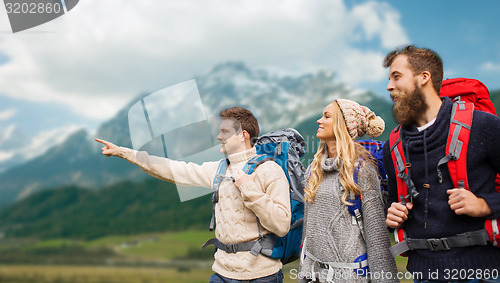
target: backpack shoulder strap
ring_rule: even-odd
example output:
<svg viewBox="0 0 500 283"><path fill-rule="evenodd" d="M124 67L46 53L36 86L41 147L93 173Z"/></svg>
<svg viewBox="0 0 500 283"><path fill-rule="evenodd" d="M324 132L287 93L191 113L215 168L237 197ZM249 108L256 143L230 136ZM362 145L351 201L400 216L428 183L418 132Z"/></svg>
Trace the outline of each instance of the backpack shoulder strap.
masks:
<svg viewBox="0 0 500 283"><path fill-rule="evenodd" d="M446 148L446 155L439 161L437 170L440 183L443 181L440 166L447 163L451 178L453 183L456 188L462 188L469 189L467 174L467 149L469 141L472 121L474 108L474 104L458 100L453 104L450 122L450 126Z"/></svg>
<svg viewBox="0 0 500 283"><path fill-rule="evenodd" d="M214 176L214 178L212 184L212 188L214 192L217 191L218 191L218 186L219 188L221 181L222 183L223 177L224 175L228 165L229 165L229 160L227 159L222 159L219 163L218 167Z"/></svg>
<svg viewBox="0 0 500 283"><path fill-rule="evenodd" d="M411 165L406 163L402 142L402 136L401 125L398 125L390 134L389 142L390 150L395 172L398 195L398 199L404 206L406 203L406 199L409 198L409 188L408 184L413 187L413 191L416 192L413 183L408 175L409 171L408 169ZM397 245L392 247L391 248L391 253L395 253L400 254L404 252L393 251L397 246L398 248L398 243L402 243L404 246L406 235L404 229L400 228L395 228L394 235L395 241Z"/></svg>
<svg viewBox="0 0 500 283"><path fill-rule="evenodd" d="M215 206L219 199L219 189L221 182L222 184L223 177L229 164L229 160L227 159L222 159L219 164L212 183L213 194L212 197L213 207L212 212L212 216L209 228L212 232L215 226Z"/></svg>
<svg viewBox="0 0 500 283"><path fill-rule="evenodd" d="M267 161L271 161L270 160L274 161L275 159L272 157L265 155L261 154L263 155L257 155L249 160L244 166L242 170L247 174L249 175L253 173L258 166Z"/></svg>
<svg viewBox="0 0 500 283"><path fill-rule="evenodd" d="M359 228L363 238L364 239L366 240L363 227L362 210L361 196L360 195L356 195L354 192L350 191L347 197L348 202L352 204L347 206L350 213L352 216L352 220L353 224L357 224ZM358 175L362 160L355 162L355 166L353 174L353 178L355 183L358 184Z"/></svg>
<svg viewBox="0 0 500 283"><path fill-rule="evenodd" d="M270 160L274 161L276 160L272 157L262 154L258 155L257 155L249 160L244 166L242 170L248 175L252 174L258 166ZM262 246L258 245L256 245L252 250L252 254L257 255L262 250ZM261 233L261 229L260 227L261 225L258 217L256 217L257 226L259 235L259 239L263 239L263 235Z"/></svg>
<svg viewBox="0 0 500 283"><path fill-rule="evenodd" d="M389 140L390 150L395 172L396 180L397 184L398 196L399 201L404 205L407 201L407 198L411 202L411 197L417 197L418 193L415 188L415 186L409 175L409 168L412 166L406 162L402 141L402 134L401 125L399 125L391 132Z"/></svg>
<svg viewBox="0 0 500 283"><path fill-rule="evenodd" d="M461 101L458 98L453 105L446 151L446 156L439 162L438 169L438 173L440 174L439 165L447 163L450 174L454 187L470 190L467 175L467 149L469 141L474 109L476 107L473 103ZM500 247L500 225L498 217L497 219L487 219L485 222L485 226L490 242L495 246ZM440 176L440 181L442 181L442 177Z"/></svg>

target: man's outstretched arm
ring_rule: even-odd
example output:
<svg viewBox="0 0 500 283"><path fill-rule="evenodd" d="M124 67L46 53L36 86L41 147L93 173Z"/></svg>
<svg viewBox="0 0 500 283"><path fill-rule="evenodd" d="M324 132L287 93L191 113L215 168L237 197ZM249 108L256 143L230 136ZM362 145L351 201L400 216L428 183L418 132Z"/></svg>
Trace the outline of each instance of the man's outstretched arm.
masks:
<svg viewBox="0 0 500 283"><path fill-rule="evenodd" d="M201 165L193 163L187 163L180 161L175 161L170 159L150 155L144 151L138 151L128 148L118 146L110 142L96 138L95 140L100 143L104 144L104 146L101 150L103 155L110 157L111 156L116 156L124 159L131 163L139 166L144 171L153 177L184 186L193 186L209 188L211 187L211 183L217 169L218 162L206 162Z"/></svg>

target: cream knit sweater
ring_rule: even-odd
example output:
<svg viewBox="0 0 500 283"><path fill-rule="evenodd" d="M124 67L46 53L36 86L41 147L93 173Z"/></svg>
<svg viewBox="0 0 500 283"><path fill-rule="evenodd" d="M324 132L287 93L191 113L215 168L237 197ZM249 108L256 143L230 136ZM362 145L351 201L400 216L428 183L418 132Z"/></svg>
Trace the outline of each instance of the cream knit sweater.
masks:
<svg viewBox="0 0 500 283"><path fill-rule="evenodd" d="M215 209L216 223L215 236L221 243L230 244L254 241L259 238L256 215L260 220L262 235L272 233L282 237L288 232L291 218L288 183L285 175L281 168L274 162L265 162L255 169L255 180L249 180L237 189L231 181L223 180L219 189L219 201ZM121 147L119 157L139 166L147 173L154 177L181 185L211 188L212 184L219 162L207 162L200 165L172 160L148 155L147 152L141 152ZM271 275L279 271L283 267L280 261L266 257L260 254L256 257L247 252L227 253L221 250L217 250L214 263L212 267L213 271L225 277L240 280L249 280ZM254 147L246 151L233 154L228 156L230 163L226 171L226 176L235 176L237 172L242 170L247 161L256 155L256 151Z"/></svg>

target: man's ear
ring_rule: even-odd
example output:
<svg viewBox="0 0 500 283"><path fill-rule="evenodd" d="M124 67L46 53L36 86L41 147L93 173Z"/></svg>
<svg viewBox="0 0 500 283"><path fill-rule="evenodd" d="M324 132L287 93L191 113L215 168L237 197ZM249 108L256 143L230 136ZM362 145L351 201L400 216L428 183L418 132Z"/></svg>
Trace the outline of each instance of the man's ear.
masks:
<svg viewBox="0 0 500 283"><path fill-rule="evenodd" d="M431 73L428 71L424 71L420 74L419 78L420 86L423 86L427 84L427 83L431 83L432 85L431 77Z"/></svg>
<svg viewBox="0 0 500 283"><path fill-rule="evenodd" d="M242 134L244 141L249 140L250 140L250 135L245 129L244 131L243 129Z"/></svg>

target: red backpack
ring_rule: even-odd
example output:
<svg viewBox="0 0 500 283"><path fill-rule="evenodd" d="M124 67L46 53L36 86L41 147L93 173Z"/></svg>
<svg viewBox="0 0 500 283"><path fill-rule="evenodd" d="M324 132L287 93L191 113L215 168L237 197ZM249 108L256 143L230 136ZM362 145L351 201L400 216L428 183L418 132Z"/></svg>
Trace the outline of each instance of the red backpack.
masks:
<svg viewBox="0 0 500 283"><path fill-rule="evenodd" d="M447 163L454 187L469 189L466 164L467 148L474 109L496 114L493 104L490 99L489 91L484 84L474 79L456 78L443 81L440 96L452 98L455 102L453 107L449 133L446 149L446 155L439 161L439 165ZM485 229L466 233L460 235L439 239L407 239L404 230L400 228L394 231L396 245L391 248L391 252L395 256L412 249L448 250L454 247L461 247L475 245L486 245L489 240L494 246L500 247L500 219L486 219L485 224ZM391 132L389 139L392 159L397 177L398 199L404 205L419 194L408 175L408 170L411 165L406 163L402 143L400 125ZM500 173L496 179L496 190L500 193ZM438 165L438 178L442 177Z"/></svg>
<svg viewBox="0 0 500 283"><path fill-rule="evenodd" d="M496 115L497 115L493 104L490 98L490 94L486 86L481 82L475 79L461 78L455 78L453 79L448 79L443 81L442 86L440 92L440 97L449 97L453 100L458 96L460 96L462 101L468 102L472 102L474 104L475 110L479 110Z"/></svg>

